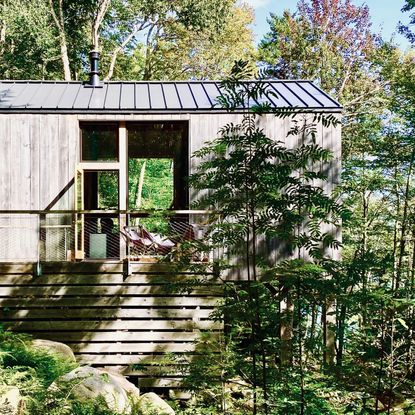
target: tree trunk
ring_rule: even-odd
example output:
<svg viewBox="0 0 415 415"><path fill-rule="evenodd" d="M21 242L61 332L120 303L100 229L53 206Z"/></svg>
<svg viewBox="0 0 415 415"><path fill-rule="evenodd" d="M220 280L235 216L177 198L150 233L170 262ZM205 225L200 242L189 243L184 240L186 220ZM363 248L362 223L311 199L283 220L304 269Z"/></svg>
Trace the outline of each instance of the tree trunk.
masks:
<svg viewBox="0 0 415 415"><path fill-rule="evenodd" d="M140 174L139 179L137 186L137 194L135 206L136 209L140 209L142 204L142 193L144 182L145 177L146 165L147 162L148 161L144 160L140 170Z"/></svg>
<svg viewBox="0 0 415 415"><path fill-rule="evenodd" d="M336 347L336 333L335 329L336 325L335 306L334 300L330 300L327 310L328 314L326 319L327 325L327 331L326 346L327 350L326 361L326 365L333 366L335 361Z"/></svg>
<svg viewBox="0 0 415 415"><path fill-rule="evenodd" d="M403 259L405 255L406 239L406 234L408 222L408 215L410 195L409 194L411 189L410 188L412 173L415 151L412 152L412 153L408 171L405 189L404 201L402 222L401 229L399 251L398 262L396 275L395 288L395 292L399 291L400 286L402 271Z"/></svg>
<svg viewBox="0 0 415 415"><path fill-rule="evenodd" d="M345 335L345 322L347 310L346 304L342 304L340 308L340 312L338 322L338 346L336 358L336 363L338 367L341 367L343 362L344 339Z"/></svg>
<svg viewBox="0 0 415 415"><path fill-rule="evenodd" d="M362 257L364 258L366 254L367 250L368 242L368 232L369 224L368 218L369 206L370 194L366 194L366 191L364 191L363 196L363 222L364 230L363 228L362 249ZM362 324L364 330L367 325L367 287L368 277L367 272L365 268L363 268L362 273L362 290L363 294L362 315Z"/></svg>
<svg viewBox="0 0 415 415"><path fill-rule="evenodd" d="M92 24L91 37L93 50L98 52L100 51L99 38L99 32L102 22L109 7L111 0L100 0L94 20Z"/></svg>
<svg viewBox="0 0 415 415"><path fill-rule="evenodd" d="M335 330L336 325L335 316L335 303L333 299L328 299L325 303L322 310L323 337L323 362L324 366L333 367L336 353L335 350L335 339L336 341Z"/></svg>
<svg viewBox="0 0 415 415"><path fill-rule="evenodd" d="M280 328L281 350L281 356L280 360L281 362L281 366L286 367L292 365L292 350L293 328L294 305L291 294L287 289L287 294L285 300L281 302L281 324Z"/></svg>
<svg viewBox="0 0 415 415"><path fill-rule="evenodd" d="M109 81L112 78L114 71L116 63L117 57L134 38L137 34L140 31L149 26L146 26L143 22L142 24L134 26L131 32L130 33L124 40L121 44L114 48L114 49L111 55L111 58L109 67L108 72L104 79L105 81Z"/></svg>
<svg viewBox="0 0 415 415"><path fill-rule="evenodd" d="M60 39L61 59L62 61L64 73L64 77L65 81L70 81L72 80L70 68L70 64L66 40L66 36L61 34Z"/></svg>
<svg viewBox="0 0 415 415"><path fill-rule="evenodd" d="M63 0L59 0L58 5L58 14L56 14L53 2L53 0L49 0L49 4L52 17L59 34L59 40L61 55L61 59L63 67L64 77L64 81L70 81L72 80L70 68L70 61L69 59L67 42L65 30L65 25L63 11Z"/></svg>

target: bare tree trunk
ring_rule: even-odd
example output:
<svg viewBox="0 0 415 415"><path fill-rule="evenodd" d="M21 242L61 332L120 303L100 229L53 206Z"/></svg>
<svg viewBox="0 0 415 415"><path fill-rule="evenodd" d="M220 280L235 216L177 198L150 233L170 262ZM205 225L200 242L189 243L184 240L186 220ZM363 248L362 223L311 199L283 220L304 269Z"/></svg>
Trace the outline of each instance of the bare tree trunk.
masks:
<svg viewBox="0 0 415 415"><path fill-rule="evenodd" d="M65 30L65 25L63 13L63 0L58 0L58 14L56 14L54 7L53 0L49 0L50 11L56 27L58 30L61 55L61 59L63 67L65 81L70 81L72 80L70 68L70 62L68 52L67 42Z"/></svg>
<svg viewBox="0 0 415 415"><path fill-rule="evenodd" d="M397 166L395 166L394 175L395 192L396 198L396 210L394 228L393 251L393 269L392 280L391 284L393 289L395 287L395 283L397 279L397 274L398 262L397 258L398 240L398 235L399 219L401 204L399 191L398 186L397 170Z"/></svg>
<svg viewBox="0 0 415 415"><path fill-rule="evenodd" d="M144 74L143 76L144 80L150 80L152 76L151 56L152 56L151 46L151 42L153 34L153 32L156 28L156 32L155 37L157 37L159 33L160 29L158 28L157 27L157 23L153 23L149 30L147 34L146 41L146 45L144 70Z"/></svg>
<svg viewBox="0 0 415 415"><path fill-rule="evenodd" d="M362 199L363 205L363 222L364 230L363 228L362 249L362 257L366 254L367 250L368 240L368 217L369 207L370 193L367 195L365 190L362 195L363 201ZM364 330L367 325L367 288L368 278L367 274L366 269L363 269L362 274L362 289L363 293L362 316L362 324Z"/></svg>
<svg viewBox="0 0 415 415"><path fill-rule="evenodd" d="M309 316L308 315L307 332L309 327L309 335L305 334L306 342L304 346L305 356L305 364L309 363L308 362L308 359L310 355L310 350L314 350L315 334L316 324L317 312L317 308L316 303L313 302L311 305Z"/></svg>
<svg viewBox="0 0 415 415"><path fill-rule="evenodd" d="M100 51L99 38L99 32L102 22L109 7L111 0L100 0L98 6L97 12L94 18L94 20L92 26L92 31L91 35L92 43L92 50L99 52Z"/></svg>
<svg viewBox="0 0 415 415"><path fill-rule="evenodd" d="M343 363L344 340L345 338L345 323L347 311L347 308L345 304L342 304L340 308L340 312L337 324L338 324L338 347L337 351L336 362L337 366L341 367Z"/></svg>
<svg viewBox="0 0 415 415"><path fill-rule="evenodd" d="M134 38L137 34L139 32L150 26L151 25L146 25L143 23L139 24L141 25L135 25L132 30L130 34L125 38L123 42L114 49L111 55L111 59L110 64L107 75L106 75L104 79L105 81L109 81L112 77L114 72L116 61L118 56L124 49Z"/></svg>
<svg viewBox="0 0 415 415"><path fill-rule="evenodd" d="M324 341L325 345L325 353L324 362L326 366L331 367L334 365L336 352L335 345L336 347L336 336L335 329L336 325L335 306L335 302L333 298L329 298L326 302L325 309L325 331L325 337Z"/></svg>
<svg viewBox="0 0 415 415"><path fill-rule="evenodd" d="M384 314L382 310L381 315L382 315L381 336L381 355L380 366L377 378L376 394L375 407L375 415L379 414L379 397L382 391L381 388L383 376L384 364L385 352L384 348L385 344L385 323Z"/></svg>
<svg viewBox="0 0 415 415"><path fill-rule="evenodd" d="M415 339L415 309L414 305L408 306L408 316L407 316L409 324L408 327L408 338L407 361L407 365L410 379L415 381L415 355L414 351ZM408 295L408 300L413 300L415 292L415 226L412 231L412 262L410 272Z"/></svg>
<svg viewBox="0 0 415 415"><path fill-rule="evenodd" d="M389 371L389 384L388 399L388 403L387 414L390 415L391 408L392 404L393 384L394 378L394 372L395 348L394 350L395 344L395 333L394 314L395 316L394 310L392 311L391 320L390 345Z"/></svg>
<svg viewBox="0 0 415 415"><path fill-rule="evenodd" d="M290 366L292 363L292 350L293 328L294 304L292 299L291 292L288 290L284 301L281 302L281 324L280 328L281 348L281 365L284 367Z"/></svg>
<svg viewBox="0 0 415 415"><path fill-rule="evenodd" d="M0 43L4 43L6 38L6 26L5 22L1 21L0 22Z"/></svg>
<svg viewBox="0 0 415 415"><path fill-rule="evenodd" d="M142 165L141 167L139 179L137 186L137 193L135 207L137 209L141 208L142 202L142 191L144 183L145 174L146 166L146 160L144 160Z"/></svg>
<svg viewBox="0 0 415 415"><path fill-rule="evenodd" d="M401 229L399 251L398 262L396 275L395 286L395 291L399 291L402 272L403 259L405 255L405 250L406 242L405 240L408 222L408 216L409 204L410 194L409 196L410 189L410 185L412 173L415 151L412 152L412 153L408 171L405 189L404 201L402 222Z"/></svg>
<svg viewBox="0 0 415 415"><path fill-rule="evenodd" d="M303 340L302 323L301 300L301 281L300 276L298 276L297 287L297 307L298 329L298 363L300 375L300 415L304 415L306 402L305 401L305 381L304 377L303 354Z"/></svg>

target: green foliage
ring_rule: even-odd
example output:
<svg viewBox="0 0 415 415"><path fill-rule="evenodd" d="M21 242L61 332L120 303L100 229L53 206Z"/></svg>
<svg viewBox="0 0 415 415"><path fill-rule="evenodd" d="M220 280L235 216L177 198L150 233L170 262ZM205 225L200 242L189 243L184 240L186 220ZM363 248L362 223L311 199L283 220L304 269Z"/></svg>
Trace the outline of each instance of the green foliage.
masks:
<svg viewBox="0 0 415 415"><path fill-rule="evenodd" d="M0 79L41 79L51 77L59 77L61 68L55 34L52 28L47 3L42 0L26 1L22 0L14 1L4 0L0 6Z"/></svg>
<svg viewBox="0 0 415 415"><path fill-rule="evenodd" d="M267 137L262 129L257 126L257 120L253 114L245 115L240 124L228 124L220 129L218 138L208 144L192 156L201 160L196 171L190 178L190 185L197 190L208 190L197 202L196 207L211 209L219 208L221 215L221 221L215 223L210 235L213 244L226 245L230 253L235 253L245 246L246 235L252 234L255 239L255 234L284 241L288 253L304 248L312 255L317 256L321 255L322 243L332 247L338 246L335 240L331 239L329 234L320 231L323 224L335 224L338 217L345 213L342 208L326 195L317 181L323 181L327 179L320 166L329 163L331 153L317 144L316 116L276 111L274 115L281 118L290 117L291 127L286 136L300 137L300 144L294 148L287 148L284 143L285 138L276 139ZM248 84L242 84L234 79L238 76L245 77L248 67L240 62L235 68L235 75L221 84L225 91L218 104L228 109L239 107L261 93L259 83L249 89ZM297 230L306 223L308 225L301 231ZM326 118L323 123L331 124L330 119Z"/></svg>
<svg viewBox="0 0 415 415"><path fill-rule="evenodd" d="M414 376L413 333L414 263L413 235L414 179L414 78L413 51L404 54L391 44L385 43L371 32L368 7L354 5L348 1L331 2L301 0L295 13L271 17L269 33L260 45L260 53L267 70L282 77L304 77L314 79L345 106L343 121L343 169L342 186L336 190L352 213L343 222L343 263L326 262L324 266L332 277L332 291L336 306L334 311L337 375L340 383L338 388L356 394L355 406L351 402L348 409L367 413L379 413L409 405L407 398L412 392ZM318 300L305 307L307 318L320 308ZM407 1L403 12L413 12L413 1ZM409 25L404 32L411 35Z"/></svg>
<svg viewBox="0 0 415 415"><path fill-rule="evenodd" d="M148 53L148 61L146 77L150 79L164 80L175 79L221 79L229 74L235 60L239 59L250 60L252 67L255 54L253 43L253 34L249 26L253 21L253 11L246 5L238 6L234 5L226 16L219 19L220 27L213 25L202 30L195 28L190 29L180 22L170 24L153 41L152 48Z"/></svg>
<svg viewBox="0 0 415 415"><path fill-rule="evenodd" d="M407 37L408 40L413 44L415 44L415 33L411 30L412 28L415 24L415 15L414 11L415 7L415 1L413 0L406 0L405 4L401 10L404 12L410 12L409 19L409 24L405 25L401 23L399 23L398 29L400 33Z"/></svg>
<svg viewBox="0 0 415 415"><path fill-rule="evenodd" d="M349 0L330 2L319 0L315 1L299 0L296 11L292 13L285 11L283 16L273 15L269 18L270 30L261 42L260 47L260 58L264 63L268 71L274 76L284 79L311 79L317 82L322 88L342 101L346 99L352 99L356 97L355 84L360 83L361 88L360 93L364 92L362 87L369 73L366 71L368 59L375 47L377 39L371 32L371 25L368 6L356 6Z"/></svg>
<svg viewBox="0 0 415 415"><path fill-rule="evenodd" d="M104 79L164 79L217 78L229 72L234 59L241 57L253 60L254 51L252 31L249 26L252 22L252 10L245 6L239 6L235 0L182 0L173 2L162 0L114 0L109 3L102 20L96 21L104 2L96 0L68 0L62 1L54 0L16 1L4 0L0 5L0 76L5 79L60 79L86 79L89 71L88 53L91 47L101 50L101 68ZM92 28L98 22L98 39L92 38Z"/></svg>
<svg viewBox="0 0 415 415"><path fill-rule="evenodd" d="M37 415L120 415L108 410L104 400L100 398L93 402L78 402L71 395L71 390L75 384L67 383L58 387L52 384L56 379L74 369L77 365L71 361L66 360L60 356L32 346L30 337L26 335L13 333L9 331L0 331L0 392L6 385L17 387L23 396L24 402L24 414Z"/></svg>
<svg viewBox="0 0 415 415"><path fill-rule="evenodd" d="M98 172L98 202L99 208L104 209L118 209L119 203L119 181L118 172Z"/></svg>
<svg viewBox="0 0 415 415"><path fill-rule="evenodd" d="M32 347L30 343L30 337L23 335L17 334L7 331L1 331L0 336L1 364L3 369L7 370L15 368L25 368L29 374L36 373L42 386L47 387L58 377L72 370L76 365L57 356L48 353L43 350Z"/></svg>
<svg viewBox="0 0 415 415"><path fill-rule="evenodd" d="M129 209L156 210L166 210L172 207L173 201L173 187L174 183L173 170L173 160L165 158L139 159L129 158ZM140 175L144 168L141 195L139 195L140 189ZM139 199L141 203L138 205Z"/></svg>
<svg viewBox="0 0 415 415"><path fill-rule="evenodd" d="M312 114L301 114L297 111L274 110L273 115L286 120L290 126L285 137L267 137L260 127L261 113L273 111L258 104L254 113L246 112L239 124L228 124L220 129L218 137L193 155L198 161L196 171L190 178L191 187L203 193L195 207L219 211L219 218L209 225L209 249L225 249L231 260L218 261L217 267L225 276L237 272L244 281L226 284L225 300L218 310L218 315L225 315L225 343L211 347L215 340L204 336L199 345L203 351L203 358L192 363L188 381L189 385L203 395L203 405L221 407L232 405L232 413L244 413L249 405L263 413L334 413L308 382L309 378L304 367L306 361L304 348L307 343L307 358L315 363L315 345L322 340L313 332L308 332L304 316L317 303L323 305L332 294L333 282L327 279L324 265L328 248L335 249L340 245L333 235L339 220L347 212L321 188L327 176L323 173L331 160L330 152L318 145L320 127L336 125L338 121L335 117ZM252 84L238 80L249 78L249 64L237 62L229 78L222 82L223 93L218 104L230 111L242 106L249 109L250 103L266 92L260 82ZM297 311L290 316L280 310L282 300L295 302ZM289 331L296 327L295 341L281 338L280 333L284 324ZM235 381L243 384L243 391L234 391L229 385ZM284 143L294 138L298 144L289 148ZM268 249L258 249L262 240L266 240ZM286 368L294 363L292 372Z"/></svg>

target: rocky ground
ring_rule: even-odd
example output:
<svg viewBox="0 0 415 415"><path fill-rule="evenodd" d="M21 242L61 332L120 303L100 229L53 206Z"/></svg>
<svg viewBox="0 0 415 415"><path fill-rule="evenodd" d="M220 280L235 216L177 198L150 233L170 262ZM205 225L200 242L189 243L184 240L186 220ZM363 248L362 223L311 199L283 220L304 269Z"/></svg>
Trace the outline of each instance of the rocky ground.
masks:
<svg viewBox="0 0 415 415"><path fill-rule="evenodd" d="M176 414L171 406L155 393L149 393L141 394L139 389L120 374L111 372L107 370L88 366L79 366L71 371L55 379L49 387L50 393L56 392L62 389L69 390L72 398L80 402L88 402L99 400L114 414L131 415L172 415ZM21 415L26 414L24 393L17 386L9 385L0 385L0 415ZM34 340L30 343L32 348L48 352L66 360L76 363L75 357L71 349L66 344L44 340Z"/></svg>

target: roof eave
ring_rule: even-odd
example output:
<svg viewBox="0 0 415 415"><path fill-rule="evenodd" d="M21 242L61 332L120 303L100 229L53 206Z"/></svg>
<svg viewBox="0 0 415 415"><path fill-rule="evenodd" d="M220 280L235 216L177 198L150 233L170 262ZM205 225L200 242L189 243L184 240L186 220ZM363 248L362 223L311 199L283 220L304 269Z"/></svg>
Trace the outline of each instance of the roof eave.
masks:
<svg viewBox="0 0 415 415"><path fill-rule="evenodd" d="M216 108L212 109L193 109L171 110L162 109L140 110L129 110L87 109L83 110L75 109L33 109L24 108L20 109L8 108L0 108L0 114L70 114L94 114L129 115L133 115L176 114L210 114L214 113L225 114L244 114L249 113L245 110L240 110L230 111ZM291 108L287 107L283 108L284 112L303 113L343 113L343 107L324 108ZM270 114L277 113L279 109L277 108L273 111L263 113L265 114Z"/></svg>

